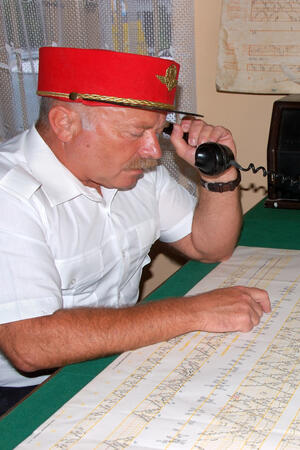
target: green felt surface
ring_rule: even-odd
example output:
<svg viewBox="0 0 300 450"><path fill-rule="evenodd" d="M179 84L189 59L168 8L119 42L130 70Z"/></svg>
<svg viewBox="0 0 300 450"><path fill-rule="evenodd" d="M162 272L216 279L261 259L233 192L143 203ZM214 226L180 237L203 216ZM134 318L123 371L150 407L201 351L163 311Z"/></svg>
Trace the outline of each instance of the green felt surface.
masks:
<svg viewBox="0 0 300 450"><path fill-rule="evenodd" d="M35 430L44 421L82 388L111 362L116 356L109 357L68 366L62 369L53 377L43 385L0 421L0 449L5 450L12 449ZM294 249L300 249L300 239L299 235L300 223L300 210L269 209L264 207L262 201L245 215L244 224L239 245ZM182 296L189 290L202 278L214 268L217 264L206 264L193 261L187 263L146 299L152 301L171 296Z"/></svg>

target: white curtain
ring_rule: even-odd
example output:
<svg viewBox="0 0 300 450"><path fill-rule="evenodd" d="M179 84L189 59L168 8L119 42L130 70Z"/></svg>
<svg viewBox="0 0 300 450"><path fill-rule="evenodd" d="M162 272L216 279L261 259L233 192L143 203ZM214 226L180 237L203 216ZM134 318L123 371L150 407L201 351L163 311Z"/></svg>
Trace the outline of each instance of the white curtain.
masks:
<svg viewBox="0 0 300 450"><path fill-rule="evenodd" d="M39 100L36 95L38 66L38 49L42 46L59 46L89 48L100 48L171 58L181 63L180 84L177 103L177 108L181 110L194 111L196 106L194 62L193 2L188 0L0 0L0 140L6 139L26 129L38 118ZM188 167L182 166L179 170L173 154L167 143L163 142L165 156L164 162L173 175L190 190L195 190Z"/></svg>

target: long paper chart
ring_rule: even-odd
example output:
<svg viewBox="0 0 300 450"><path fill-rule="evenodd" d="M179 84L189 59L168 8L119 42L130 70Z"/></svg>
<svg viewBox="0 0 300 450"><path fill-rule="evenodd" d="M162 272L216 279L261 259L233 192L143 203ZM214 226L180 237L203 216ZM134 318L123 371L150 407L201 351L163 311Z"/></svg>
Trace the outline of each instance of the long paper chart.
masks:
<svg viewBox="0 0 300 450"><path fill-rule="evenodd" d="M300 394L299 390L300 372L300 251L242 247L238 247L230 260L219 265L190 291L188 295L202 292L216 288L242 284L268 289L272 304L272 313L264 315L260 324L249 333L219 333L193 332L166 342L123 354L51 417L17 448L24 449L140 449L256 449L300 449Z"/></svg>

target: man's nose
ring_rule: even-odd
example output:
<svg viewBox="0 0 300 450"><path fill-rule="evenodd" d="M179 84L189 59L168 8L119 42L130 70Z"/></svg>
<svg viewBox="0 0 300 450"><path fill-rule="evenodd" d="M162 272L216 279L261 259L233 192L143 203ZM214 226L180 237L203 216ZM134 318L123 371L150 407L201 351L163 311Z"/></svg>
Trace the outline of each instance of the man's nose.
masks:
<svg viewBox="0 0 300 450"><path fill-rule="evenodd" d="M155 132L148 130L144 133L144 138L142 142L138 154L143 158L161 159L162 153L161 148L159 143L158 138Z"/></svg>

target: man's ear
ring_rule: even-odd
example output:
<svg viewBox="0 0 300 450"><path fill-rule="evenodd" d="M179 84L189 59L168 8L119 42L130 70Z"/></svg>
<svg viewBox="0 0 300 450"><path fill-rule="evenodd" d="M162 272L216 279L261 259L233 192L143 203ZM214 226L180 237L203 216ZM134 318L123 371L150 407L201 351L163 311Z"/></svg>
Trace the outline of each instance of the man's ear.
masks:
<svg viewBox="0 0 300 450"><path fill-rule="evenodd" d="M50 125L57 138L63 142L69 142L73 137L77 135L80 130L81 122L79 114L75 111L67 107L60 105L55 105L50 111L48 116Z"/></svg>

